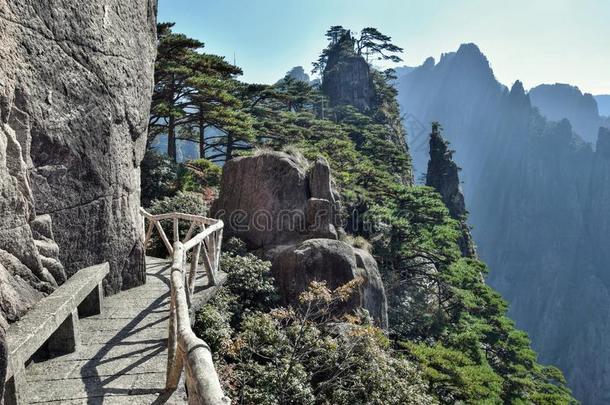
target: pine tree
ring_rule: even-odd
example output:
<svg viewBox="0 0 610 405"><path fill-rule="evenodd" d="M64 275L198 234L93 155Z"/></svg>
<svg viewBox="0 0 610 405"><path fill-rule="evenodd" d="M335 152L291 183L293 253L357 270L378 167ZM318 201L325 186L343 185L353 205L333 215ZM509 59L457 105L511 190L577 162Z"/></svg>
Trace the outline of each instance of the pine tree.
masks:
<svg viewBox="0 0 610 405"><path fill-rule="evenodd" d="M240 69L226 62L223 57L199 52L204 44L197 40L172 32L173 23L163 23L158 25L158 53L155 69L155 86L153 95L149 125L149 145L159 135L166 134L168 139L167 155L176 162L176 140L183 140L198 143L200 157L218 160L227 160L231 158L237 144L251 141L254 136L251 117L244 110L239 94L243 85L235 79L242 73ZM206 139L206 129L212 127L216 129L216 135Z"/></svg>

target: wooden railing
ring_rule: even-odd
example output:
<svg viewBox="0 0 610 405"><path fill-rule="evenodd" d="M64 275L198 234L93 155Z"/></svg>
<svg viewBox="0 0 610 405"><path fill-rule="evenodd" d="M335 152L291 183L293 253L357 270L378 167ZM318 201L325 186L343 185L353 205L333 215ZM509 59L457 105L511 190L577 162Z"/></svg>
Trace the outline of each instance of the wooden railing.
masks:
<svg viewBox="0 0 610 405"><path fill-rule="evenodd" d="M209 283L214 286L217 281L223 229L223 221L181 213L172 213L153 215L141 208L141 213L148 222L148 227L145 231L145 248L151 238L155 228L172 258L172 266L170 276L171 293L168 344L168 357L166 381L166 388L168 392L176 389L184 368L189 404L213 405L230 403L229 398L224 395L213 363L211 351L208 345L193 333L189 313L196 280L199 258L203 252L203 263L207 273ZM173 244L171 244L162 226L162 221L172 221L173 235ZM180 241L180 221L186 221L190 224L186 236ZM186 256L188 251L192 251L189 272L185 272ZM199 229L199 233L193 235Z"/></svg>

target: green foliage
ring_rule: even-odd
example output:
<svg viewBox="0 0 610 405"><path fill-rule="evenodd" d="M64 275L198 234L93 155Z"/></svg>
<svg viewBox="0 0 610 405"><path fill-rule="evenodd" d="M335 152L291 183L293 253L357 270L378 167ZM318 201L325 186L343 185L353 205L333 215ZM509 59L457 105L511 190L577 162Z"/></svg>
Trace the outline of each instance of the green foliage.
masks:
<svg viewBox="0 0 610 405"><path fill-rule="evenodd" d="M408 360L391 349L390 343L381 331L372 326L365 317L347 316L343 319L336 319L332 310L349 297L356 287L350 284L331 292L323 283L313 283L310 289L302 295L297 306L271 309L272 305L255 297L268 290L266 274L269 264L251 256L242 257L228 256L224 258L229 277L223 291L198 314L195 330L211 347L215 356L215 361L228 393L236 402L250 404L324 403L343 404L365 403L372 404L431 404L436 402L426 392L426 387L416 367Z"/></svg>
<svg viewBox="0 0 610 405"><path fill-rule="evenodd" d="M440 344L431 345L412 343L404 343L404 346L418 362L423 365L426 378L430 383L432 390L443 403L454 403L461 401L470 404L502 404L500 397L502 390L502 379L487 365L478 364L465 354L457 350L447 348Z"/></svg>
<svg viewBox="0 0 610 405"><path fill-rule="evenodd" d="M181 139L199 144L200 158L208 158L212 160L224 160L231 157L234 149L243 142L253 140L252 117L244 111L239 94L243 85L234 78L242 73L240 69L226 62L223 57L202 53L203 42L172 32L173 23L160 23L157 30L158 36L157 57L155 65L155 82L149 122L149 145L154 138L162 134L168 135L168 155L172 160L176 161L176 140ZM206 137L206 130L214 127L217 135Z"/></svg>
<svg viewBox="0 0 610 405"><path fill-rule="evenodd" d="M178 188L178 166L168 158L150 149L145 153L141 166L141 199L143 207L148 207L153 200L169 197L174 195Z"/></svg>
<svg viewBox="0 0 610 405"><path fill-rule="evenodd" d="M197 215L205 215L207 211L207 207L203 203L200 196L192 193L179 191L175 196L154 200L151 204L149 210L150 214L159 214L175 212Z"/></svg>
<svg viewBox="0 0 610 405"><path fill-rule="evenodd" d="M207 188L214 188L219 186L222 170L220 167L209 160L205 159L197 159L186 162L180 166L179 177L180 187L182 191L198 192L202 192Z"/></svg>
<svg viewBox="0 0 610 405"><path fill-rule="evenodd" d="M262 310L269 307L275 303L277 299L277 295L270 272L270 263L259 259L255 256L250 254L243 256L223 255L221 263L221 267L227 274L227 285L230 293L237 297L238 305L241 307L239 312L246 310Z"/></svg>
<svg viewBox="0 0 610 405"><path fill-rule="evenodd" d="M248 250L246 245L244 241L235 237L231 237L224 241L222 247L222 251L227 254L239 256L244 256L248 254Z"/></svg>

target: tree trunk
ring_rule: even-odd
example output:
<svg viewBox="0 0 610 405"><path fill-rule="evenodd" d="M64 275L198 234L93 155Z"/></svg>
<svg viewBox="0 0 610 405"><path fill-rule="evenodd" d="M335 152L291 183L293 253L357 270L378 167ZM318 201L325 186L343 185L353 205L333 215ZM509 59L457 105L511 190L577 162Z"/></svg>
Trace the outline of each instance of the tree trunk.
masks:
<svg viewBox="0 0 610 405"><path fill-rule="evenodd" d="M177 161L176 145L175 130L175 120L173 116L170 116L168 122L168 128L167 151L168 155L173 162Z"/></svg>
<svg viewBox="0 0 610 405"><path fill-rule="evenodd" d="M233 149L233 143L234 141L232 136L229 132L227 135L227 139L225 155L225 161L229 161L232 157Z"/></svg>
<svg viewBox="0 0 610 405"><path fill-rule="evenodd" d="M204 159L205 157L205 126L203 120L203 115L204 114L200 113L199 122L199 155L200 159Z"/></svg>

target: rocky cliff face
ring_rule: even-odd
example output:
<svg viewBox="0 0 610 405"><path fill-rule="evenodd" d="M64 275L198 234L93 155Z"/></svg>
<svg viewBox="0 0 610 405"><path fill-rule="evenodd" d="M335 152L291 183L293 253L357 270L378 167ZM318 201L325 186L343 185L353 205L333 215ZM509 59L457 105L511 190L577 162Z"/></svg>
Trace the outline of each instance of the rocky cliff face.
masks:
<svg viewBox="0 0 610 405"><path fill-rule="evenodd" d="M594 97L597 103L600 115L605 116L606 118L610 117L610 95L596 95Z"/></svg>
<svg viewBox="0 0 610 405"><path fill-rule="evenodd" d="M143 256L137 210L139 203L139 179L138 168L144 147L155 47L155 3L138 2L96 1L75 5L71 2L13 1L0 0L0 187L0 379L3 383L7 360L3 339L8 323L20 318L38 301L80 268L105 261L111 261L112 275L105 285L108 293L143 282Z"/></svg>
<svg viewBox="0 0 610 405"><path fill-rule="evenodd" d="M144 150L155 53L156 1L93 1L77 4L62 0L53 2L0 0L0 114L1 118L0 143L2 193L0 199L2 214L0 248L14 257L12 268L21 268L19 283L25 285L19 293L27 303L34 301L52 285L65 279L60 262L69 275L86 266L110 260L111 273L104 286L109 294L144 282L144 271L139 204L139 166ZM17 270L6 269L14 278Z"/></svg>
<svg viewBox="0 0 610 405"><path fill-rule="evenodd" d="M437 123L433 123L430 138L430 161L429 159L426 180L426 185L435 189L440 194L443 201L447 207L452 218L461 222L462 234L458 242L463 256L472 258L476 257L476 251L469 228L466 222L467 214L464 198L460 185L459 174L459 168L453 160L453 151L449 150L449 146L448 142L444 140L440 132L440 125Z"/></svg>
<svg viewBox="0 0 610 405"><path fill-rule="evenodd" d="M583 94L577 87L564 84L555 84L553 85L542 85L532 88L529 93L530 98L533 106L537 107L542 115L553 121L569 120L575 132L585 141L590 143L595 144L599 128L605 124L600 116L596 100L592 95L587 93Z"/></svg>
<svg viewBox="0 0 610 405"><path fill-rule="evenodd" d="M487 281L510 302L510 316L529 333L542 363L558 365L564 372L577 398L588 404L603 404L610 400L605 393L610 392L610 345L605 337L610 331L610 290L608 246L610 242L608 203L610 186L607 162L607 131L600 132L596 152L576 135L568 121L550 122L543 118L532 105L520 82L515 83L510 90L496 82L487 60L474 45L464 45L455 53L444 55L438 64L431 60L402 77L398 85L400 106L413 124L409 140L417 171L423 172L428 148L416 129L418 124L436 121L442 123L447 138L455 150L454 159L463 170L460 174L478 253L491 269Z"/></svg>
<svg viewBox="0 0 610 405"><path fill-rule="evenodd" d="M249 248L272 262L272 270L284 304L294 302L312 281L324 281L333 289L358 279L361 283L358 291L346 305L344 309L348 311L358 308L366 308L381 327L387 327L387 308L385 292L376 262L370 254L337 239L344 233L339 220L340 203L338 193L333 189L329 165L322 157L312 164L301 158L278 152L264 152L255 156L235 158L224 165L219 198L213 205L211 213L225 222L224 231L227 236L236 236L244 240Z"/></svg>
<svg viewBox="0 0 610 405"><path fill-rule="evenodd" d="M360 112L365 112L371 109L376 103L376 96L372 73L368 64L362 56L358 55L353 52L353 40L350 35L345 35L336 46L330 49L327 62L323 74L322 90L328 97L332 105L350 105L356 107Z"/></svg>

